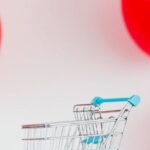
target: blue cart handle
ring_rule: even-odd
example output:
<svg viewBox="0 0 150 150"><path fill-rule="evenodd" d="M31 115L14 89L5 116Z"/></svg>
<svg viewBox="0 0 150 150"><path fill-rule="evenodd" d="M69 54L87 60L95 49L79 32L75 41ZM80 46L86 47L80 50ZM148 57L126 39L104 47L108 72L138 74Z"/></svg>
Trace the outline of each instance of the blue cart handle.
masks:
<svg viewBox="0 0 150 150"><path fill-rule="evenodd" d="M118 98L104 99L100 97L95 97L92 101L91 103L96 106L98 106L102 104L102 103L106 103L121 102L126 102L130 103L133 107L135 107L139 104L141 100L139 96L138 95L134 95L128 98Z"/></svg>

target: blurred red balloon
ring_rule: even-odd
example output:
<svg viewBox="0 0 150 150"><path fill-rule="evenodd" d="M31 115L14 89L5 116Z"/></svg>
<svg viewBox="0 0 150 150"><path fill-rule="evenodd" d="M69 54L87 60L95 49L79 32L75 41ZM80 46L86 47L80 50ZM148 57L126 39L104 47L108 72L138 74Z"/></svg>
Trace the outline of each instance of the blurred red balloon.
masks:
<svg viewBox="0 0 150 150"><path fill-rule="evenodd" d="M1 19L0 22L0 49L1 47L2 35L2 30L1 23Z"/></svg>
<svg viewBox="0 0 150 150"><path fill-rule="evenodd" d="M129 32L135 41L146 53L150 55L150 0L122 0L123 15L125 20L126 25L129 31Z"/></svg>

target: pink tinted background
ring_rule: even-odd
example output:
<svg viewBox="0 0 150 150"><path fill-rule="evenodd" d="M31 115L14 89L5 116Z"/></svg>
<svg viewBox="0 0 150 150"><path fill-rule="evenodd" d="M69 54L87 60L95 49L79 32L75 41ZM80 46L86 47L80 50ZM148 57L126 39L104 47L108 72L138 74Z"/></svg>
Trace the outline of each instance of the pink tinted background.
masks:
<svg viewBox="0 0 150 150"><path fill-rule="evenodd" d="M150 67L150 58L140 51L129 36L124 25L121 13L121 1L101 0L49 0L15 0L11 1L5 0L0 0L0 11L3 24L3 44L0 56L0 116L1 120L0 129L0 149L22 149L21 137L22 135L20 125L24 123L45 122L60 120L65 120L72 119L72 104L89 102L94 96L109 97L118 97L129 96L133 94L140 94L142 98L142 102L139 107L132 112L128 125L122 146L122 150L149 150L149 132L150 121L149 112Z"/></svg>

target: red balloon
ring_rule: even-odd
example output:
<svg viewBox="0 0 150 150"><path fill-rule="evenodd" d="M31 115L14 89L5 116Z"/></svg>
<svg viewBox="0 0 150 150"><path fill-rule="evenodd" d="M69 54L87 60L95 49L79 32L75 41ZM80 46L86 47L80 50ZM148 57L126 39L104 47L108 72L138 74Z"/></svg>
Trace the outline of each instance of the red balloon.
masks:
<svg viewBox="0 0 150 150"><path fill-rule="evenodd" d="M2 31L1 22L0 20L0 49L1 47L2 35Z"/></svg>
<svg viewBox="0 0 150 150"><path fill-rule="evenodd" d="M150 55L150 0L122 0L122 7L124 19L129 32L135 41L144 51L145 52Z"/></svg>

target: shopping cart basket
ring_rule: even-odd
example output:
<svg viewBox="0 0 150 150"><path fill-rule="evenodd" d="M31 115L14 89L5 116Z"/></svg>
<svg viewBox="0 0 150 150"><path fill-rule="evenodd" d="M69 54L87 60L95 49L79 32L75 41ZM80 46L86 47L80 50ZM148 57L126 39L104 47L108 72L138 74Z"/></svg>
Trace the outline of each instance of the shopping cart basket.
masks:
<svg viewBox="0 0 150 150"><path fill-rule="evenodd" d="M137 96L132 96L131 98L109 99L102 99L98 97L93 100L91 104L77 105L74 107L74 111L76 119L75 121L69 121L40 124L35 124L23 125L22 128L24 131L24 135L23 139L24 145L24 150L119 150L121 141L125 127L128 115L130 111L133 106L137 106L141 99ZM100 107L102 103L106 103L109 102L127 102L125 106L120 110L114 110L100 111ZM102 113L109 113L107 114L118 112L118 116L111 116L103 117ZM85 117L79 117L83 115ZM97 113L99 114L97 117ZM86 107L86 112L85 110Z"/></svg>

